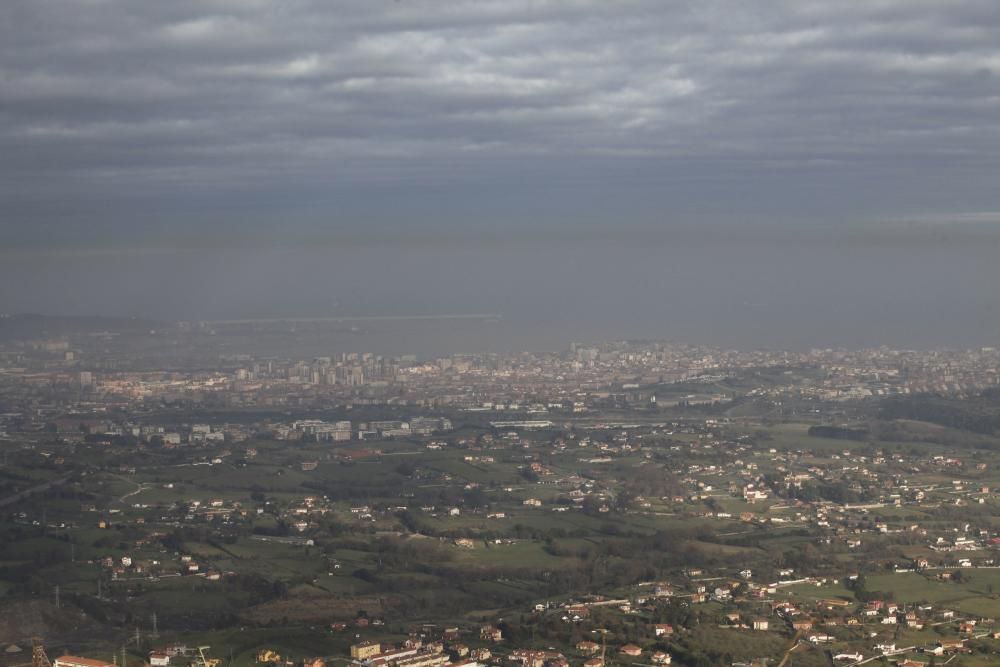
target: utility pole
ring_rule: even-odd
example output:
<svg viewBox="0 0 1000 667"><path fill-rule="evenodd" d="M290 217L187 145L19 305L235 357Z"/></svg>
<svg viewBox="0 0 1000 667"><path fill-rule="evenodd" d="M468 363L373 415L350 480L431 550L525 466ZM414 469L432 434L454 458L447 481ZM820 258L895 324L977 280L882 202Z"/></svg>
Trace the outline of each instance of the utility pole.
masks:
<svg viewBox="0 0 1000 667"><path fill-rule="evenodd" d="M136 625L135 632L135 644L138 651L138 647L139 649L141 639L140 634L140 630L138 626L139 625Z"/></svg>
<svg viewBox="0 0 1000 667"><path fill-rule="evenodd" d="M152 614L152 632L151 637L156 638L158 637L157 619L157 615L155 611Z"/></svg>
<svg viewBox="0 0 1000 667"><path fill-rule="evenodd" d="M102 582L99 574L99 576L97 582L97 596L98 600L102 599Z"/></svg>
<svg viewBox="0 0 1000 667"><path fill-rule="evenodd" d="M55 598L55 606L58 610L60 607L60 586L56 585L54 590Z"/></svg>

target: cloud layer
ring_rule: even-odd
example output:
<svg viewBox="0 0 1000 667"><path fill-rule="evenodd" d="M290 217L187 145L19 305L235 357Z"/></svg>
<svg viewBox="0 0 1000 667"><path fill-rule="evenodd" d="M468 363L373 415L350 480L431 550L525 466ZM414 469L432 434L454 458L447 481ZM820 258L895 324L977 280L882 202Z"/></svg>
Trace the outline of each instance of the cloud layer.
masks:
<svg viewBox="0 0 1000 667"><path fill-rule="evenodd" d="M880 177L895 197L911 188L919 204L927 182L966 183L976 201L942 192L944 210L996 210L977 183L996 182L1000 139L1000 45L994 36L1000 9L990 0L918 1L664 2L660 0L428 0L316 1L220 0L138 3L121 0L10 0L0 5L0 187L6 226L12 217L62 219L100 203L144 196L169 200L243 192L300 198L301 193L340 192L350 212L365 208L347 195L358 187L390 192L394 188L465 185L518 191L525 182L561 180L572 185L615 182L651 190L694 173L703 187L713 172L738 183L744 172L786 170L764 189L777 190L782 177L801 187L803 171L843 184ZM745 191L718 205L710 185L705 196L679 197L690 210L734 210L746 199ZM904 202L895 210L876 195L871 205L880 213L911 214ZM782 207L776 191L762 194L767 215ZM866 208L842 202L852 214ZM338 213L324 203L320 215Z"/></svg>
<svg viewBox="0 0 1000 667"><path fill-rule="evenodd" d="M331 312L405 312L498 311L520 322L564 322L553 336L678 334L693 339L760 343L992 341L1000 321L997 257L1000 240L1000 5L994 0L728 0L168 0L1 0L0 5L0 310L220 318Z"/></svg>

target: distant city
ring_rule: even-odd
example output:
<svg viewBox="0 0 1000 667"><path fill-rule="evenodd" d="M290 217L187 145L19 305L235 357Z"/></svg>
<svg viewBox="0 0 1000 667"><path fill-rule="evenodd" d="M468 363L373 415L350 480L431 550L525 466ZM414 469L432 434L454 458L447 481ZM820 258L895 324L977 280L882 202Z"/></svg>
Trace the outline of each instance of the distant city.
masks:
<svg viewBox="0 0 1000 667"><path fill-rule="evenodd" d="M932 393L956 396L969 395L1000 384L1000 352L994 347L961 350L815 349L803 352L730 350L657 341L628 341L593 344L569 343L561 353L463 354L436 357L331 351L328 355L302 359L239 352L240 341L254 339L260 320L234 323L178 323L157 331L88 331L66 336L0 341L0 370L7 407L35 411L42 417L57 395L59 409L94 410L160 401L179 401L229 407L349 408L366 406L437 407L502 414L557 415L610 409L729 403L737 398L792 404L804 401L847 401ZM772 373L786 368L798 371L770 384L745 391L727 385L749 371ZM162 354L168 350L164 368L149 369L150 359ZM308 320L333 326L344 319ZM294 329L283 335L294 348ZM213 355L223 337L226 348Z"/></svg>

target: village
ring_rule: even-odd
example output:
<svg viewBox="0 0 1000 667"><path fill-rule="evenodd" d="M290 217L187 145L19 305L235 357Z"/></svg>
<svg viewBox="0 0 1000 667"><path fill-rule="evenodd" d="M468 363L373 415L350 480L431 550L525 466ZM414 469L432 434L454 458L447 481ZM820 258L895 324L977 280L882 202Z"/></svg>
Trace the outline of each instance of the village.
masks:
<svg viewBox="0 0 1000 667"><path fill-rule="evenodd" d="M809 355L744 354L650 345L577 347L559 357L436 361L355 357L331 360L328 375L237 359L238 369L209 393L140 394L123 398L104 372L77 386L23 387L24 370L6 376L5 395L18 397L2 419L0 598L11 611L28 602L35 612L7 616L4 664L20 664L28 638L41 635L55 654L175 667L206 659L238 667L353 662L359 667L429 667L516 664L526 667L625 665L930 664L988 665L1000 651L993 619L1000 617L1000 474L993 455L1000 442L985 426L993 390L956 385L945 393L921 393L913 378L937 371L945 384L968 370L986 387L995 381L988 349L963 356L818 351ZM427 400L386 403L374 395L410 376L466 392L476 376L475 402L446 400L430 385L413 385ZM250 380L298 396L295 405L238 389L255 407L238 407L215 398ZM338 383L340 368L355 364L383 378L376 385ZM830 394L845 374L895 390ZM562 382L587 390L567 399ZM631 364L650 369L626 378ZM47 407L23 410L48 395ZM58 355L42 345L30 354Z"/></svg>

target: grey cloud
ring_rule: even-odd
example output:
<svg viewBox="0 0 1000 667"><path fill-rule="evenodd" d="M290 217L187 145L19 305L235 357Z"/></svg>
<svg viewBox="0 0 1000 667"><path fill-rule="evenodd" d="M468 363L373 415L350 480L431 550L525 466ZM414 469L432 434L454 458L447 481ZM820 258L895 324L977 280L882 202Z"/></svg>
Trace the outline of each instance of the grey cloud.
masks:
<svg viewBox="0 0 1000 667"><path fill-rule="evenodd" d="M602 155L641 155L672 159L759 160L763 164L846 160L866 165L907 156L993 163L997 146L1000 51L987 27L1000 11L983 2L926 3L726 2L426 2L216 2L136 3L109 1L75 4L15 0L0 7L3 30L0 56L4 117L0 148L16 159L4 161L3 180L23 182L24 171L58 182L81 177L95 188L119 183L172 184L215 182L246 183L248 161L270 166L251 178L279 181L288 170L322 183L327 172L353 182L377 177L379 160L429 161L448 172L454 159L464 172L471 154L482 164L495 155L599 160Z"/></svg>
<svg viewBox="0 0 1000 667"><path fill-rule="evenodd" d="M611 254L619 267L671 257L641 295L654 300L683 277L698 274L703 258L723 256L734 265L687 304L696 311L737 283L752 303L786 276L763 265L783 266L800 279L810 262L780 253L821 253L817 293L832 294L844 255L863 268L850 283L850 298L862 298L872 281L884 278L909 304L920 302L904 286L949 278L934 256L942 243L955 263L973 246L977 284L988 285L1000 196L1000 46L995 35L1000 9L993 0L830 2L826 0L451 0L173 0L169 2L4 0L0 13L0 282L39 282L38 293L0 294L0 308L43 303L82 305L96 286L126 304L140 303L143 285L156 293L180 265L197 277L182 284L208 286L220 271L210 257L218 250L282 248L281 267L304 248L321 254L280 284L298 285L316 274L359 286L357 248L367 258L393 257L415 273L405 286L363 284L384 299L419 298L457 282L470 308L482 310L471 294L481 289L490 311L531 290L530 279L556 284L561 298L580 284L608 297L626 320L609 276L580 269L609 263L592 249L619 240ZM202 314L227 301L264 299L269 281L253 274L264 262L232 258L218 295L200 294ZM418 274L422 263L439 267L447 256L483 278L466 282ZM739 265L743 247L781 247L779 256ZM531 267L522 277L503 274L511 261L527 256ZM123 257L123 269L100 268L106 257ZM923 258L922 273L909 273L913 252ZM183 296L162 294L182 316ZM623 272L633 285L645 279L635 267ZM575 243L591 248L578 256L565 249ZM868 303L865 313L880 313L882 301ZM979 308L991 298L984 292L971 301ZM254 285L254 295L239 294L243 283ZM880 262L900 269L890 276Z"/></svg>
<svg viewBox="0 0 1000 667"><path fill-rule="evenodd" d="M347 229L357 217L415 224L450 216L458 226L475 202L435 202L435 188L451 188L448 198L477 198L486 207L516 197L511 216L565 219L593 216L595 188L617 205L617 220L755 218L873 219L940 212L971 213L1000 209L995 187L1000 141L1000 47L990 29L1000 17L996 3L972 0L945 3L884 0L861 3L622 0L389 1L220 0L137 3L120 0L11 0L0 5L0 226L5 243L30 235L31 224L115 217L123 226L143 227L135 211L182 216L204 204L234 219L255 208L285 212L286 224L301 216L304 205L334 228Z"/></svg>

